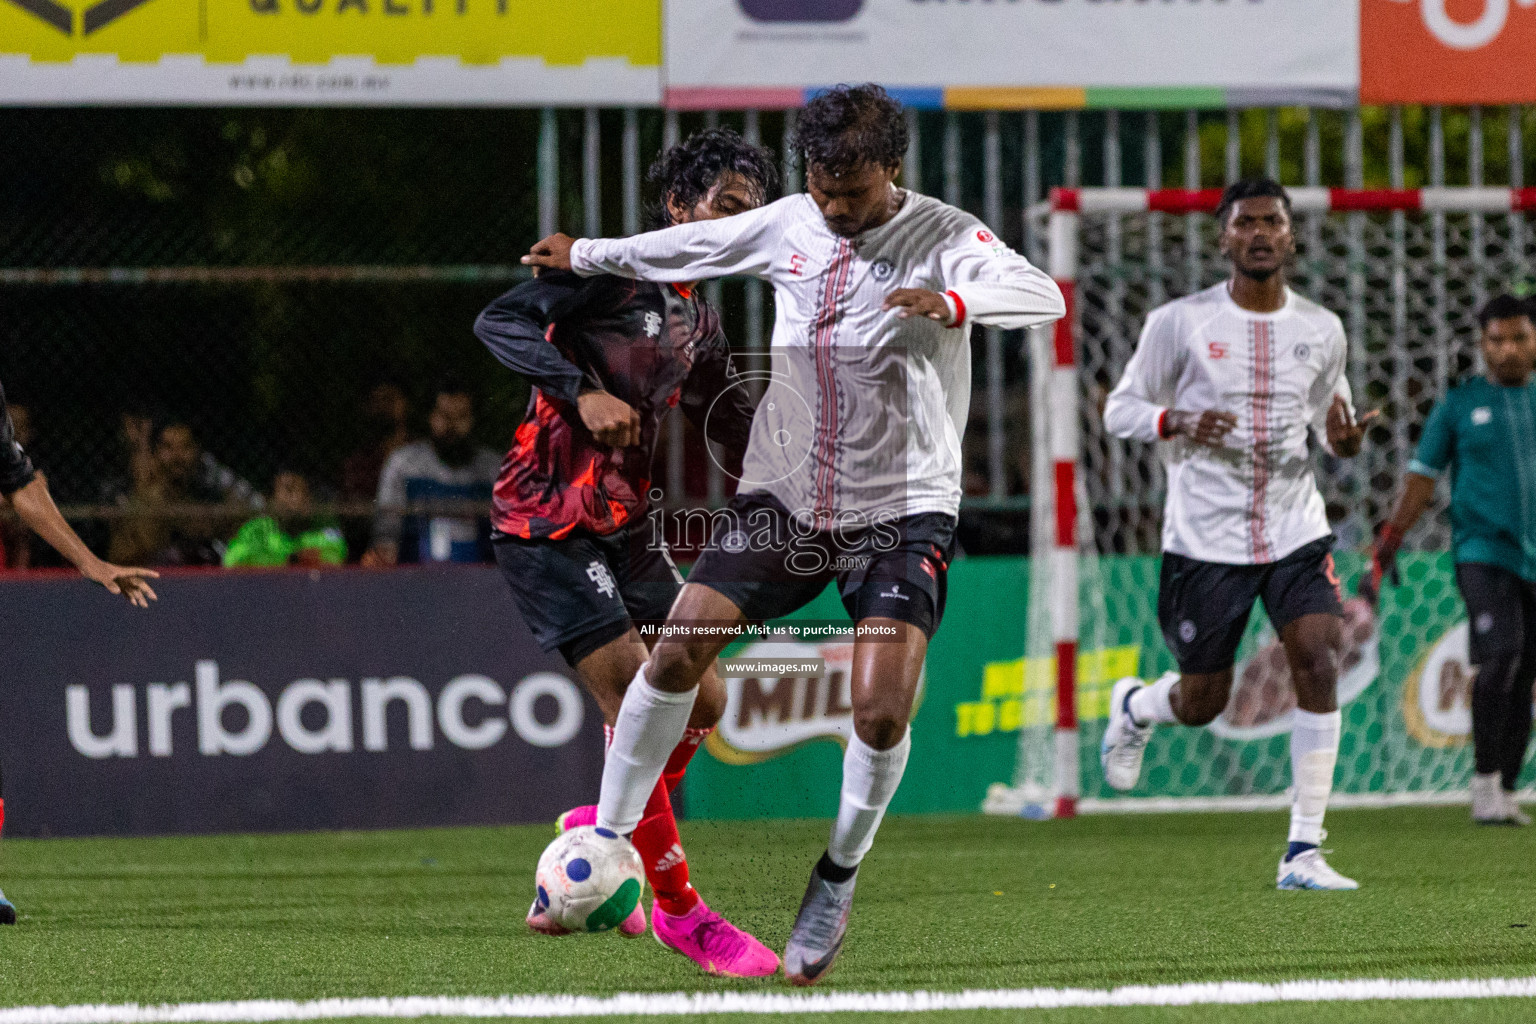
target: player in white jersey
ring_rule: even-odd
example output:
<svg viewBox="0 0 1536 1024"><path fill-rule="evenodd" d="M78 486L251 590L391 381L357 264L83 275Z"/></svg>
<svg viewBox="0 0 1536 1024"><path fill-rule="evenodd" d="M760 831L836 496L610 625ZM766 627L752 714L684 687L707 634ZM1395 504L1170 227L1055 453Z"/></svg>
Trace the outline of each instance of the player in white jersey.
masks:
<svg viewBox="0 0 1536 1024"><path fill-rule="evenodd" d="M1232 276L1220 285L1156 308L1149 314L1137 349L1105 407L1104 424L1115 436L1159 443L1168 475L1158 612L1163 635L1180 668L1147 686L1128 678L1115 686L1100 756L1108 783L1121 790L1135 787L1149 733L1159 722L1204 726L1224 711L1232 689L1234 657L1255 600L1260 599L1284 646L1297 696L1290 741L1293 784L1290 842L1276 874L1279 889L1353 889L1358 886L1329 867L1318 849L1337 756L1341 721L1335 694L1342 641L1342 602L1331 552L1333 537L1311 467L1309 434L1337 457L1358 453L1370 415L1355 419L1346 373L1347 343L1339 317L1289 289L1284 269L1295 248L1288 197L1280 185L1265 178L1230 185L1218 206L1222 251L1232 264Z"/></svg>
<svg viewBox="0 0 1536 1024"><path fill-rule="evenodd" d="M839 811L826 852L814 869L784 956L785 973L797 985L823 978L843 944L857 869L900 782L910 749L909 721L928 641L940 621L961 493L961 437L969 403L971 323L1019 329L1059 319L1065 306L1057 286L967 213L894 185L908 141L903 110L882 88L867 85L837 88L809 103L796 125L809 191L741 215L618 240L545 239L526 262L663 281L689 281L740 273L773 282L776 304L771 382L758 406L742 475L725 530L718 527L673 607L667 624L678 632L661 639L624 697L603 777L597 822L622 834L633 829L666 757L681 737L701 676L742 623L778 619L803 606L834 581L857 628L851 692L855 730L846 747Z"/></svg>

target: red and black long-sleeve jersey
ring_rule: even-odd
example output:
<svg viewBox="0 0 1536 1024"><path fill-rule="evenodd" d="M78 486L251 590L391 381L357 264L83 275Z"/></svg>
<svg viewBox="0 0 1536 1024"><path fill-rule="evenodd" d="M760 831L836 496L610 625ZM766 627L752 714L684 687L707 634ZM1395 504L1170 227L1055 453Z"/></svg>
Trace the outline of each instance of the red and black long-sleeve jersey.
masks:
<svg viewBox="0 0 1536 1024"><path fill-rule="evenodd" d="M527 377L534 386L527 412L493 491L493 523L498 533L525 538L563 538L576 531L608 535L645 513L657 438L663 417L675 405L719 448L722 468L737 476L748 439L755 406L745 381L736 374L717 312L697 294L677 287L604 276L588 278L548 271L506 293L483 311L475 325L476 334L501 363ZM641 440L636 446L620 449L599 443L581 421L576 402L579 391L597 387L633 406L640 418Z"/></svg>

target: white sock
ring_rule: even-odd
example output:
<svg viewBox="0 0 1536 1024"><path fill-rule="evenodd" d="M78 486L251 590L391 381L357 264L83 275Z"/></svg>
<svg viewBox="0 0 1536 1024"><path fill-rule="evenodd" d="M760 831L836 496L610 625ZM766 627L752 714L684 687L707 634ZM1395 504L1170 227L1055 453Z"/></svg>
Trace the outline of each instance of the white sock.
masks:
<svg viewBox="0 0 1536 1024"><path fill-rule="evenodd" d="M1322 842L1324 816L1331 791L1340 738L1342 717L1339 711L1321 714L1298 709L1293 712L1290 751L1294 790L1291 814L1289 841L1316 845Z"/></svg>
<svg viewBox="0 0 1536 1024"><path fill-rule="evenodd" d="M1128 703L1131 716L1138 725L1175 723L1177 720L1171 706L1171 688L1180 679L1176 673L1167 673L1154 682L1133 691Z"/></svg>
<svg viewBox="0 0 1536 1024"><path fill-rule="evenodd" d="M909 727L897 745L885 751L877 751L854 735L850 739L845 753L839 809L828 846L828 857L839 867L852 868L858 865L872 846L875 834L904 773L911 746Z"/></svg>
<svg viewBox="0 0 1536 1024"><path fill-rule="evenodd" d="M669 757L683 737L698 690L697 686L683 693L670 693L651 686L646 680L643 665L626 692L615 724L603 771L596 824L622 835L629 835L637 827Z"/></svg>

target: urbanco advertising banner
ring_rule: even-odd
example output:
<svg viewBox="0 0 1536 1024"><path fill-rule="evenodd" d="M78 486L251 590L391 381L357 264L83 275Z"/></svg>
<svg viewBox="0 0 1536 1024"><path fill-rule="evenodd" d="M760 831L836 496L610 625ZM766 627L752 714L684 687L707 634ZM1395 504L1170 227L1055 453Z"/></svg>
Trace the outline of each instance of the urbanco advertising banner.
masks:
<svg viewBox="0 0 1536 1024"><path fill-rule="evenodd" d="M433 105L654 104L660 101L660 0L359 0L0 0L0 104Z"/></svg>
<svg viewBox="0 0 1536 1024"><path fill-rule="evenodd" d="M808 92L840 82L877 81L897 91L912 105L963 109L1111 107L1170 107L1354 102L1359 82L1359 8L1352 0L1166 0L1151 3L1092 0L1011 0L1007 2L960 2L956 0L665 0L668 104L677 107L797 106Z"/></svg>
<svg viewBox="0 0 1536 1024"><path fill-rule="evenodd" d="M1536 77L1531 64L1536 55L1536 0L1362 0L1361 97L1365 103L1408 104L1502 104L1536 102Z"/></svg>
<svg viewBox="0 0 1536 1024"><path fill-rule="evenodd" d="M1402 555L1403 586L1390 588L1377 611L1350 594L1363 562L1358 552L1336 553L1345 588L1345 641L1338 691L1344 726L1334 790L1343 802L1452 801L1465 791L1472 770L1467 623L1448 554L1415 552ZM1295 696L1283 650L1259 607L1255 609L1238 656L1232 694L1225 712L1206 728L1160 727L1149 741L1141 782L1127 795L1104 784L1097 753L1113 684L1125 675L1151 679L1174 667L1156 617L1158 557L1113 556L1096 559L1097 578L1084 587L1082 650L1077 666L1082 794L1102 809L1133 800L1282 800L1290 783L1289 734ZM1012 782L1022 730L1037 738L1049 757L1056 674L1051 658L1023 658L1030 567L1024 558L970 558L952 563L945 619L929 647L909 766L891 808L896 813L975 812L992 782ZM783 640L752 640L726 653L746 658L824 658L825 674L818 678L771 676L731 679L724 718L688 774L688 810L693 818L825 817L836 813L843 748L853 723L847 684L852 650L846 638ZM814 628L840 618L841 604L831 589L794 618Z"/></svg>
<svg viewBox="0 0 1536 1024"><path fill-rule="evenodd" d="M549 822L563 809L595 800L602 769L601 717L560 659L540 653L494 567L445 566L397 569L171 575L156 585L162 599L147 610L134 609L83 580L33 579L0 582L0 762L3 766L7 835L126 835Z"/></svg>

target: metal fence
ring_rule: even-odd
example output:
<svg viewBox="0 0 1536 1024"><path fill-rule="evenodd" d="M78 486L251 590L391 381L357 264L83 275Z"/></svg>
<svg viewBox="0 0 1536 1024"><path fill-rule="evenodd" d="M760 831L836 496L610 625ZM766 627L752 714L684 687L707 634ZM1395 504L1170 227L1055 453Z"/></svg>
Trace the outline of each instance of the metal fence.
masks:
<svg viewBox="0 0 1536 1024"><path fill-rule="evenodd" d="M728 124L782 153L787 188L801 187L787 149L794 111L699 113L582 109L441 111L0 110L0 382L31 414L32 448L73 515L100 545L120 518L138 416L184 418L209 454L261 491L279 466L301 466L366 544L367 496L344 479L348 458L378 441L368 399L374 384L395 381L411 403L415 432L437 377L452 372L473 382L480 405L478 440L504 449L526 401L526 385L491 361L469 332L476 310L521 276L515 260L537 236L559 228L578 234L630 233L646 223L645 165L663 146L706 124ZM1053 185L1215 185L1262 170L1288 183L1384 186L1526 182L1532 172L1522 143L1532 117L1526 109L1299 109L1231 111L913 111L905 183L976 212L1006 240L1042 263L1044 239L1027 214ZM1466 365L1468 314L1484 294L1528 277L1529 234L1522 218L1433 218L1421 223L1394 216L1305 223L1298 285L1347 317L1359 376L1403 395L1402 365L1379 340L1410 335L1435 387ZM1019 334L986 330L975 335L973 408L966 440L962 543L971 551L1021 551L1028 543L1028 366ZM1147 306L1220 275L1194 221L1171 217L1086 226L1101 303L1084 309L1084 362L1090 382L1106 387L1123 363ZM1100 447L1106 489L1093 501L1122 522L1122 547L1145 549L1156 518L1143 463ZM670 504L719 503L729 488L687 430L668 431L659 474ZM709 287L745 360L765 352L773 295L757 281L725 281ZM1404 416L1386 445L1341 485L1340 495L1385 493L1413 429ZM1148 510L1125 519L1128 494ZM1381 511L1365 504L1353 525Z"/></svg>

